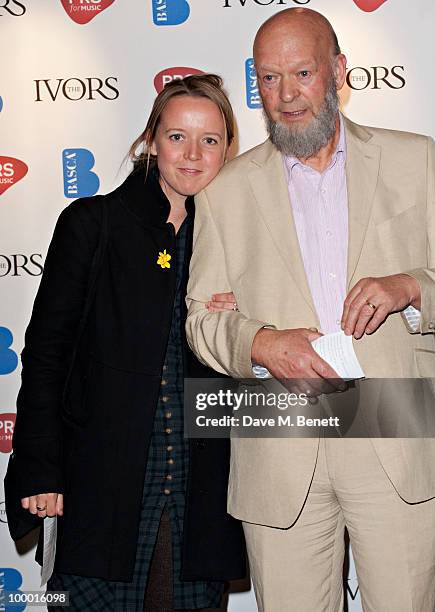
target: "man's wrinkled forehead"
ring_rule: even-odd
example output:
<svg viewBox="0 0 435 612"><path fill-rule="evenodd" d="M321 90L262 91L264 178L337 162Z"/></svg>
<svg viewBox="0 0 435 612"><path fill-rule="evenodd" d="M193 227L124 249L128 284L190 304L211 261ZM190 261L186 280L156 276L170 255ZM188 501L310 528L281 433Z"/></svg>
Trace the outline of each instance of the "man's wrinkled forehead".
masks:
<svg viewBox="0 0 435 612"><path fill-rule="evenodd" d="M313 11L300 11L296 10L283 11L266 21L257 32L254 43L254 57L257 61L259 57L265 54L270 56L271 52L279 55L296 50L300 53L304 51L310 54L330 57L334 54L335 48L334 35L328 22L320 14Z"/></svg>

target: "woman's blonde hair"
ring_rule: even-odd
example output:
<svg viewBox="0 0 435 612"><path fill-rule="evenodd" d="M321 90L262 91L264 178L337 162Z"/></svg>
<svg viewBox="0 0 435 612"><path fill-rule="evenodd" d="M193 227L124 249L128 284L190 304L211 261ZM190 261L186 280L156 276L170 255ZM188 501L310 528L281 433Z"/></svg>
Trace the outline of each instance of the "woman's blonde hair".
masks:
<svg viewBox="0 0 435 612"><path fill-rule="evenodd" d="M213 74L196 74L188 76L183 79L176 79L168 83L155 99L151 112L144 130L131 146L129 152L129 156L133 163L135 169L140 166L145 167L147 172L150 164L156 162L156 157L150 153L151 146L154 141L161 116L166 106L171 99L177 96L203 97L210 100L217 105L222 115L225 127L226 147L230 146L235 134L235 121L231 104L223 88L223 81L220 76Z"/></svg>

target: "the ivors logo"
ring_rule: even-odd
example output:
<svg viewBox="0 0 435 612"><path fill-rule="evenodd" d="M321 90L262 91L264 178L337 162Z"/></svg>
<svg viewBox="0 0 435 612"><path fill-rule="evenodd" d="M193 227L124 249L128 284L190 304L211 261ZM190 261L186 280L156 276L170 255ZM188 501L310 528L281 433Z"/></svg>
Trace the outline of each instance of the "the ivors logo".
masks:
<svg viewBox="0 0 435 612"><path fill-rule="evenodd" d="M0 0L0 17L8 14L16 17L23 16L26 12L26 7L22 1L14 0Z"/></svg>
<svg viewBox="0 0 435 612"><path fill-rule="evenodd" d="M28 173L28 166L22 161L12 157L0 156L0 195L19 181Z"/></svg>
<svg viewBox="0 0 435 612"><path fill-rule="evenodd" d="M161 92L166 84L174 80L178 79L182 79L187 76L195 74L203 74L203 71L195 68L183 67L170 67L172 68L167 68L161 71L155 76L154 80L154 84L157 94Z"/></svg>
<svg viewBox="0 0 435 612"><path fill-rule="evenodd" d="M291 5L295 6L303 6L309 4L311 0L223 0L223 8L231 8L235 6L240 6L242 7L254 5L261 6L268 6L272 5L277 6L290 7Z"/></svg>
<svg viewBox="0 0 435 612"><path fill-rule="evenodd" d="M388 0L354 0L354 3L362 10L366 12L372 12L376 10L383 4Z"/></svg>
<svg viewBox="0 0 435 612"><path fill-rule="evenodd" d="M104 79L97 77L88 77L84 78L74 77L68 78L46 79L34 79L36 94L35 102L39 102L47 100L55 102L59 98L63 98L69 101L79 101L84 100L93 101L101 98L105 100L112 101L119 97L119 91L116 86L117 82L117 77L108 77Z"/></svg>
<svg viewBox="0 0 435 612"><path fill-rule="evenodd" d="M363 67L356 67L350 68L347 72L346 80L349 87L354 90L364 90L369 89L378 90L382 88L396 89L401 89L406 86L405 73L405 67L397 65L390 67L383 66Z"/></svg>
<svg viewBox="0 0 435 612"><path fill-rule="evenodd" d="M89 23L93 18L100 14L111 5L112 5L115 0L61 0L62 5L70 18L76 23L82 25Z"/></svg>

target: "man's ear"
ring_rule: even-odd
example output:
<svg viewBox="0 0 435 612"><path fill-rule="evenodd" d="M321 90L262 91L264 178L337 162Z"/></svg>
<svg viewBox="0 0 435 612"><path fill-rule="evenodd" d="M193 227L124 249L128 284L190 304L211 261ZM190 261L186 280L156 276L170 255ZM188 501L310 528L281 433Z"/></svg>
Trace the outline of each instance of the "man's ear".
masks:
<svg viewBox="0 0 435 612"><path fill-rule="evenodd" d="M347 60L344 54L340 53L340 54L336 56L333 60L333 71L335 79L337 90L340 90L344 85L346 78L346 72Z"/></svg>

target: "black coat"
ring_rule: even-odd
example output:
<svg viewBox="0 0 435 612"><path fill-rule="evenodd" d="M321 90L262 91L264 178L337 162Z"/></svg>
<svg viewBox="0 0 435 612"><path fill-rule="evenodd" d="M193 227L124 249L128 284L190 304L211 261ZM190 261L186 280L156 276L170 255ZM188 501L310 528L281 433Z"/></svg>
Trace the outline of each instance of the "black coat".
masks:
<svg viewBox="0 0 435 612"><path fill-rule="evenodd" d="M58 538L55 571L114 580L132 580L145 469L170 325L175 291L175 266L163 269L156 264L159 250L175 254L175 232L167 222L170 206L160 187L154 170L146 181L143 171L136 171L112 194L74 201L60 215L47 256L45 268L27 332L22 357L22 385L18 397L13 449L5 481L6 507L12 538L17 539L42 521L20 507L20 498L44 492L64 492L64 516L58 518ZM183 571L184 579L235 579L245 576L244 542L241 524L226 513L226 494L229 464L229 440L209 440L190 441L190 464L184 532ZM183 326L183 355L185 376L210 377L214 374L196 360L186 343ZM95 255L101 245L102 218L108 218L108 242L98 260ZM186 288L192 240L191 224L184 270L184 292ZM194 215L192 199L185 204L189 215ZM85 324L81 321L87 300L89 309ZM88 288L91 276L96 278L94 290ZM99 269L91 273L92 264ZM85 329L78 339L78 330Z"/></svg>

